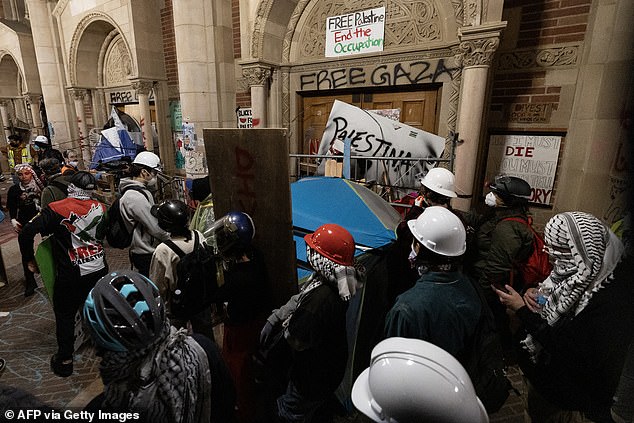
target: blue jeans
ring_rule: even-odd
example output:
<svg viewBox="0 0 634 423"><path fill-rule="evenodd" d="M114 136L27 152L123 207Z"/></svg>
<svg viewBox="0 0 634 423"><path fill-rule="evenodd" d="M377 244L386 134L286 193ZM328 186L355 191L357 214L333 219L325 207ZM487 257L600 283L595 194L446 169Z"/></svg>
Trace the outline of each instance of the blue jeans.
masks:
<svg viewBox="0 0 634 423"><path fill-rule="evenodd" d="M283 422L302 422L307 423L311 422L315 413L320 406L324 403L325 399L315 400L306 398L296 388L292 381L289 381L286 392L277 399L278 415Z"/></svg>

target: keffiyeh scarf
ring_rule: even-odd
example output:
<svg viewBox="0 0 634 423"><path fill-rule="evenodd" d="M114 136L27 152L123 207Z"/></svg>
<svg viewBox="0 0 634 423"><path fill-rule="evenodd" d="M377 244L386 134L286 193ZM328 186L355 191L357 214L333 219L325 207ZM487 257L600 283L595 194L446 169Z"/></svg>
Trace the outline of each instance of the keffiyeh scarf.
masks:
<svg viewBox="0 0 634 423"><path fill-rule="evenodd" d="M137 393L138 375L148 360L153 361L152 378L156 386L156 392L153 398L138 405L138 409L132 411L140 411L147 421L171 423L176 422L191 423L208 422L210 417L210 392L211 386L209 369L206 354L192 339L188 338L185 330L176 330L166 322L161 337L143 349L125 352L115 352L109 351L105 352L99 369L103 380L105 398L102 406L107 409L128 410L132 408L130 404L139 399L133 396Z"/></svg>
<svg viewBox="0 0 634 423"><path fill-rule="evenodd" d="M555 215L546 225L544 235L546 245L552 247L551 253L556 260L550 276L544 283L552 286L552 293L540 313L542 318L552 327L564 317L574 318L588 305L594 293L611 282L613 278L613 273L624 252L623 243L602 222L591 214L580 212L566 212ZM534 363L542 347L529 335L522 343L529 352Z"/></svg>
<svg viewBox="0 0 634 423"><path fill-rule="evenodd" d="M365 276L365 269L355 261L354 266L347 266L341 265L325 257L314 250L307 245L307 261L312 267L325 281L337 286L339 294L342 300L347 301L356 293L357 289L362 286L362 282ZM312 286L311 289L317 288Z"/></svg>
<svg viewBox="0 0 634 423"><path fill-rule="evenodd" d="M83 200L87 200L91 199L92 190L86 190L76 186L74 184L70 183L67 190L69 198L73 198Z"/></svg>
<svg viewBox="0 0 634 423"><path fill-rule="evenodd" d="M28 164L19 164L14 167L16 173L20 171L26 171L30 173L32 177L30 182L25 185L21 182L19 184L20 188L24 191L31 192L35 194L40 195L43 188L43 185L39 178L36 174L32 167Z"/></svg>

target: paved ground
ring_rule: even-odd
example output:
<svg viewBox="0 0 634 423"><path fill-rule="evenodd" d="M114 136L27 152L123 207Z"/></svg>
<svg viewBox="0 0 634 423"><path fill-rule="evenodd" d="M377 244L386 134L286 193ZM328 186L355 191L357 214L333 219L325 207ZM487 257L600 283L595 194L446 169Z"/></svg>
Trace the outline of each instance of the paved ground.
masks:
<svg viewBox="0 0 634 423"><path fill-rule="evenodd" d="M74 374L68 378L57 378L50 370L49 361L56 348L53 311L45 291L40 282L36 294L29 298L24 298L23 276L16 236L9 223L9 219L5 219L0 225L0 246L9 281L8 285L0 289L0 357L7 359L7 366L0 378L0 383L25 389L52 406L62 409L82 407L102 389L98 375L98 361L91 347L84 347L75 352ZM501 411L491 416L492 423L508 423L523 422L523 409L522 398L512 393ZM111 269L129 268L127 251L107 249L106 255ZM521 377L517 368L511 367L509 375L515 386L521 391L522 387ZM355 415L335 420L339 422L369 422L362 416ZM4 199L6 191L2 192L5 184L0 184L0 191Z"/></svg>

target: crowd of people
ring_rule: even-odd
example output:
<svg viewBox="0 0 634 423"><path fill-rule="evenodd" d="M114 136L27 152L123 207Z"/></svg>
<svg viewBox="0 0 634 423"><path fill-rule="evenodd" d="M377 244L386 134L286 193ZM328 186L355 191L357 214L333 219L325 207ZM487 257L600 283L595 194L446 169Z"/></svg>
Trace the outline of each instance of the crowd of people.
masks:
<svg viewBox="0 0 634 423"><path fill-rule="evenodd" d="M104 237L113 219L106 205L94 199L95 174L79 169L74 151L56 152L45 137L38 140L36 152L16 138L10 138L9 163L16 181L7 194L7 209L18 236L25 278L25 297L32 295L37 286L33 244L36 234L52 237L56 276L52 299L56 325L57 349L50 362L53 373L61 378L73 375L74 315L80 310L97 347L104 390L86 410L137 411L145 422L332 422L334 397L348 366L348 305L367 280L367 272L356 258L355 240L347 229L329 222L306 236L307 261L314 272L287 303L272 311L268 280L273 277L253 241L257 227L248 213L232 212L203 227L192 227L189 206L174 198L155 203L153 192L162 166L158 155L141 151L129 166L129 176L119 182L119 213L131 238L128 250L133 270L108 269ZM500 175L488 185L485 213L456 211L450 204L457 195L452 171L434 167L422 178L420 194L396 230L397 238L388 252L388 301L383 330L350 395L357 409L376 422L417 422L488 421L487 413L465 369L481 316L492 312L506 357L520 364L527 392L526 414L535 422L576 421L619 422L632 421L634 399L632 365L634 319L631 251L601 220L585 212L566 212L553 215L544 228L544 250L553 263L552 273L536 286L522 280L521 264L532 254L535 244L528 207L531 185L517 177ZM205 277L213 287L198 296L207 302L190 314L182 311L183 289L199 289L200 281L189 281L196 273L181 266L195 254L200 263L210 257ZM214 337L212 310L226 307L222 345Z"/></svg>

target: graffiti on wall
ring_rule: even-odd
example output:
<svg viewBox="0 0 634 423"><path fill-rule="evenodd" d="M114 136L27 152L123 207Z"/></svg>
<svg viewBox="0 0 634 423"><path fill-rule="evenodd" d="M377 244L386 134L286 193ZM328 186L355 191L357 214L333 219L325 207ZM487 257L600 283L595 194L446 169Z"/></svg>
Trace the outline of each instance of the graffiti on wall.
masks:
<svg viewBox="0 0 634 423"><path fill-rule="evenodd" d="M368 69L361 67L356 67L333 69L324 69L316 71L303 73L299 75L300 90L328 90L349 87L365 86L369 85L376 86L390 86L440 82L447 82L451 80L453 72L457 69L447 65L443 58L433 61L419 61L389 64L383 64L376 66L372 69Z"/></svg>

